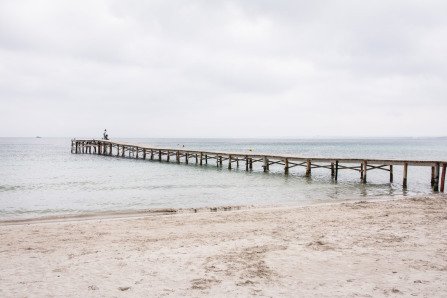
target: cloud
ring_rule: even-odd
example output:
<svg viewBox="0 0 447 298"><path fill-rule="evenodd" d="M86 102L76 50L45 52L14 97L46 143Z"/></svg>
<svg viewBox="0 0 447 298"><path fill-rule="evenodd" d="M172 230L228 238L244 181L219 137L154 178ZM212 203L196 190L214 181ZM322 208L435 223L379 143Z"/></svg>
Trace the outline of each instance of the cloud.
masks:
<svg viewBox="0 0 447 298"><path fill-rule="evenodd" d="M243 137L326 136L430 136L445 135L443 119L447 106L446 68L447 22L443 14L447 7L443 1L376 1L372 2L346 1L132 1L3 1L0 6L0 136L94 136L106 126L117 137Z"/></svg>

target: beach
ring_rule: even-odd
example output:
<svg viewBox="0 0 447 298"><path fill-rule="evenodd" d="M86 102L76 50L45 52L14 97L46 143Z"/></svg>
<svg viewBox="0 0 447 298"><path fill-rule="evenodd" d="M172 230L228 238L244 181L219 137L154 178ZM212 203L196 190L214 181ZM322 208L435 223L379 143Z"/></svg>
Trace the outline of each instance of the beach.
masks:
<svg viewBox="0 0 447 298"><path fill-rule="evenodd" d="M445 297L447 292L447 196L440 194L388 200L306 206L289 206L210 212L176 212L154 216L138 216L118 218L70 219L59 221L8 223L0 224L0 262L2 266L0 273L0 297L46 296L86 297L238 296L295 297L300 296L339 297L416 296Z"/></svg>

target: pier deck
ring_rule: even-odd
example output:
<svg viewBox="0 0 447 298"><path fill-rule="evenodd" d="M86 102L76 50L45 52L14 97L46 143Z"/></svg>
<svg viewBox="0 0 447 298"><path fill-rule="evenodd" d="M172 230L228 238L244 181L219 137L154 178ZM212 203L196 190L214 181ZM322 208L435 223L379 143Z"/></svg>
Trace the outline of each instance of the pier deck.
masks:
<svg viewBox="0 0 447 298"><path fill-rule="evenodd" d="M250 152L234 152L187 149L183 148L168 148L110 140L96 139L73 139L71 143L71 153L82 153L135 158L137 159L162 160L169 162L174 161L178 163L183 162L188 164L192 158L198 165L208 164L209 160L215 160L217 166L222 168L224 160L229 170L235 163L238 167L240 162L244 162L246 171L253 170L253 163L260 162L265 172L268 172L270 165L276 164L284 166L284 173L288 174L290 169L294 167L306 167L306 176L310 176L313 168L324 168L331 171L331 177L337 181L339 170L351 170L358 171L363 184L367 182L367 172L371 170L383 170L389 172L390 182L393 182L394 165L403 166L403 179L402 184L404 188L407 187L407 175L409 166L424 166L431 167L431 184L434 191L439 191L444 192L446 170L447 160L409 160L387 159L372 159L321 157L314 157L279 154L261 154Z"/></svg>

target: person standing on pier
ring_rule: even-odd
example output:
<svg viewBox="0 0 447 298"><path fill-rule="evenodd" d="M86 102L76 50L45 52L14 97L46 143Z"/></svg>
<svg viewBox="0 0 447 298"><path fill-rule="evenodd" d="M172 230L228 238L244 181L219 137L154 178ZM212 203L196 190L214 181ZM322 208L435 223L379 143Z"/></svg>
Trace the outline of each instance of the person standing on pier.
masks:
<svg viewBox="0 0 447 298"><path fill-rule="evenodd" d="M103 135L103 139L108 140L108 136L107 131L105 128Z"/></svg>

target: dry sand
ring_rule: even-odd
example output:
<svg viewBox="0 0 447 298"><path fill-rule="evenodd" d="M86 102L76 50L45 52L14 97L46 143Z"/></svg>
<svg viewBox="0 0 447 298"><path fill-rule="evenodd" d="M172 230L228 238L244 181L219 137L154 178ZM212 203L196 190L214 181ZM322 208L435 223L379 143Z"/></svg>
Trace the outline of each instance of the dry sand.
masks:
<svg viewBox="0 0 447 298"><path fill-rule="evenodd" d="M308 207L266 208L226 212L163 215L148 217L39 223L0 226L0 297L45 296L135 297L150 296L318 296L401 296L447 297L447 195L377 202L362 202Z"/></svg>

